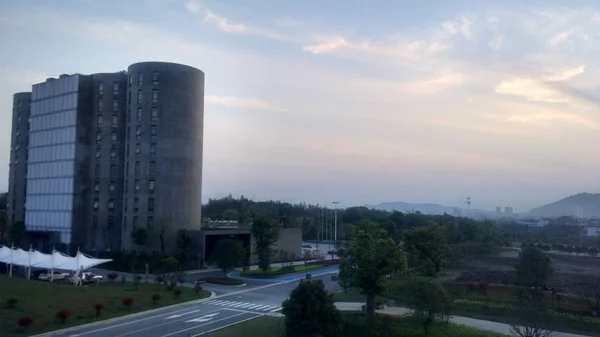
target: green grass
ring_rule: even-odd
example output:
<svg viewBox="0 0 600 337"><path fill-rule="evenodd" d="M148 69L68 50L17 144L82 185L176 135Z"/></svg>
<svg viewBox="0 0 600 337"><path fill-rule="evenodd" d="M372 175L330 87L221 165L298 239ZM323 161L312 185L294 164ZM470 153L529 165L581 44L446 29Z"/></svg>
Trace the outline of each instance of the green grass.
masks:
<svg viewBox="0 0 600 337"><path fill-rule="evenodd" d="M179 299L175 299L172 291L167 291L164 285L148 284L141 283L136 286L132 282L122 283L120 281L76 287L72 285L60 284L0 276L0 336L7 337L22 336L46 332L115 317L198 299L210 296L210 292L206 291L196 295L192 288L180 288L182 292ZM61 310L69 310L73 314L67 320L65 324L56 323L55 314ZM34 324L27 329L26 333L17 324L18 318L28 316L33 318ZM125 308L121 301L123 297L132 297L134 301L129 310ZM19 300L15 308L11 309L5 304L10 297ZM102 312L100 317L96 317L95 304L101 302L105 308ZM156 304L152 303L152 294L160 294L161 298Z"/></svg>
<svg viewBox="0 0 600 337"><path fill-rule="evenodd" d="M251 270L245 271L241 273L242 276L257 277L279 277L285 275L296 273L306 272L330 266L331 265L313 264L308 264L306 265L302 265L288 266L278 267L272 268L266 271L258 270Z"/></svg>
<svg viewBox="0 0 600 337"><path fill-rule="evenodd" d="M403 317L379 316L372 322L368 322L361 314L352 312L343 312L344 332L341 334L346 337L402 336L405 337L420 337L424 336L424 330L418 323L408 318ZM248 335L248 331L252 331L252 336L259 337L284 337L284 318L264 317L264 316L223 329L208 334L207 337L238 337ZM481 330L465 326L453 324L436 324L430 328L430 337L508 337L505 335ZM397 331L397 335L392 333Z"/></svg>

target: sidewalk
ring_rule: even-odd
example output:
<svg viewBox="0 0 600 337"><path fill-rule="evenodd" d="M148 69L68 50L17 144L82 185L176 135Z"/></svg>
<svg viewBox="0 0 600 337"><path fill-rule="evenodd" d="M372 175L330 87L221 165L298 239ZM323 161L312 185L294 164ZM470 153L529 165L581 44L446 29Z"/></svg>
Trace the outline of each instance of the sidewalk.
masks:
<svg viewBox="0 0 600 337"><path fill-rule="evenodd" d="M454 323L468 326L484 330L505 334L511 336L515 335L511 330L511 326L507 324L457 316L451 316L450 321ZM336 302L335 304L338 309L344 311L361 311L364 303L352 302ZM385 307L384 309L375 311L382 314L399 316L403 315L410 314L410 309L399 307ZM586 337L588 336L559 332L554 332L551 337Z"/></svg>

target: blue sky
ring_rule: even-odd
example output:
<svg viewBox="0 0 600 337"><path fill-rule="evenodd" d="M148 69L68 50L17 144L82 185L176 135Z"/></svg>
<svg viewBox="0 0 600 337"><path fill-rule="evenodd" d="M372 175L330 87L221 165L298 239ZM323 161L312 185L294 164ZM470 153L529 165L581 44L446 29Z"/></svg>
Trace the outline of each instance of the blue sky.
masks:
<svg viewBox="0 0 600 337"><path fill-rule="evenodd" d="M599 102L600 86L600 4L596 1L447 1L275 1L196 1L192 0L74 1L4 1L0 3L0 72L0 117L9 122L12 93L29 90L31 84L62 73L92 73L122 70L135 61L159 60L186 63L206 72L203 194L205 198L231 194L327 204L336 199L344 206L376 203L384 201L432 202L459 206L467 195L473 197L473 207L513 206L521 211L577 192L598 192L600 128ZM7 190L10 126L4 122L0 134L0 190Z"/></svg>

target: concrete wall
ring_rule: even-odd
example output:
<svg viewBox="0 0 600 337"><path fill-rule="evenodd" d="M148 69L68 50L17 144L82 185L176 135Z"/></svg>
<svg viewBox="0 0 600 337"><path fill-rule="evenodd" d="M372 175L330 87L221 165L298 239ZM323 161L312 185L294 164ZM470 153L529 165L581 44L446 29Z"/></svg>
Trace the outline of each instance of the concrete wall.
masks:
<svg viewBox="0 0 600 337"><path fill-rule="evenodd" d="M302 228L281 228L279 238L273 247L274 250L278 251L282 250L288 252L288 254L292 254L298 258L302 256ZM255 239L256 238L252 237L251 242L251 255L254 262L256 261L255 248ZM277 252L273 257L274 262L279 259Z"/></svg>

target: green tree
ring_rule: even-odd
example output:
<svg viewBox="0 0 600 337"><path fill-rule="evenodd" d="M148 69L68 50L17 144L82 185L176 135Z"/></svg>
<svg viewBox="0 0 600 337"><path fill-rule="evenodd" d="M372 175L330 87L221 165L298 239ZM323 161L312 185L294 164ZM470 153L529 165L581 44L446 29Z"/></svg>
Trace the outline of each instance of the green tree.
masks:
<svg viewBox="0 0 600 337"><path fill-rule="evenodd" d="M160 274L159 279L165 286L168 291L173 290L179 281L183 276L183 270L182 266L178 260L171 256L164 258L160 260L160 264L159 266L160 270Z"/></svg>
<svg viewBox="0 0 600 337"><path fill-rule="evenodd" d="M142 227L137 227L132 230L130 234L132 239L132 240L137 247L137 251L139 252L142 247L147 243L148 238L148 234L149 234L147 229Z"/></svg>
<svg viewBox="0 0 600 337"><path fill-rule="evenodd" d="M224 211L222 215L223 220L238 221L239 219L239 213L237 210L233 209L228 209Z"/></svg>
<svg viewBox="0 0 600 337"><path fill-rule="evenodd" d="M188 255L190 249L192 244L192 240L187 230L183 229L180 229L177 233L176 245L182 255L187 259Z"/></svg>
<svg viewBox="0 0 600 337"><path fill-rule="evenodd" d="M264 271L269 269L273 252L272 246L276 243L279 237L279 225L274 220L267 216L258 216L253 221L251 229L252 234L255 240L255 248L258 259L259 268Z"/></svg>
<svg viewBox="0 0 600 337"><path fill-rule="evenodd" d="M320 280L302 280L298 286L292 291L288 299L283 302L282 308L282 312L285 317L286 337L332 337L341 336L342 332L342 321L340 312L335 306L333 296L326 291L324 283Z"/></svg>
<svg viewBox="0 0 600 337"><path fill-rule="evenodd" d="M219 241L218 241L212 253L209 262L217 265L224 272L224 276L227 277L227 269L234 268L240 266L243 262L246 255L246 250L245 250L241 241L232 239L224 239Z"/></svg>
<svg viewBox="0 0 600 337"><path fill-rule="evenodd" d="M447 318L450 314L451 300L449 295L439 281L430 278L422 277L416 277L411 280L408 290L407 303L414 311L413 315L424 328L425 336L429 336L429 326L439 318Z"/></svg>
<svg viewBox="0 0 600 337"><path fill-rule="evenodd" d="M16 246L20 246L26 234L26 226L24 222L22 221L15 221L9 228L8 232L10 241Z"/></svg>
<svg viewBox="0 0 600 337"><path fill-rule="evenodd" d="M408 264L409 268L424 276L431 277L435 277L441 270L444 264L444 258L450 254L450 251L445 238L442 232L438 227L431 226L425 227L417 227L409 229L404 236L404 248L408 256Z"/></svg>
<svg viewBox="0 0 600 337"><path fill-rule="evenodd" d="M372 317L375 311L375 298L385 290L385 283L386 275L397 272L405 271L406 267L406 257L404 253L387 234L384 230L378 229L372 229L372 231L358 230L354 241L343 252L339 275L339 282L342 288L346 290L353 288L359 289L367 298L367 316Z"/></svg>
<svg viewBox="0 0 600 337"><path fill-rule="evenodd" d="M516 276L518 285L529 287L541 287L546 286L553 273L552 263L549 257L539 249L534 247L528 247L521 250L519 263L515 266L517 275Z"/></svg>

